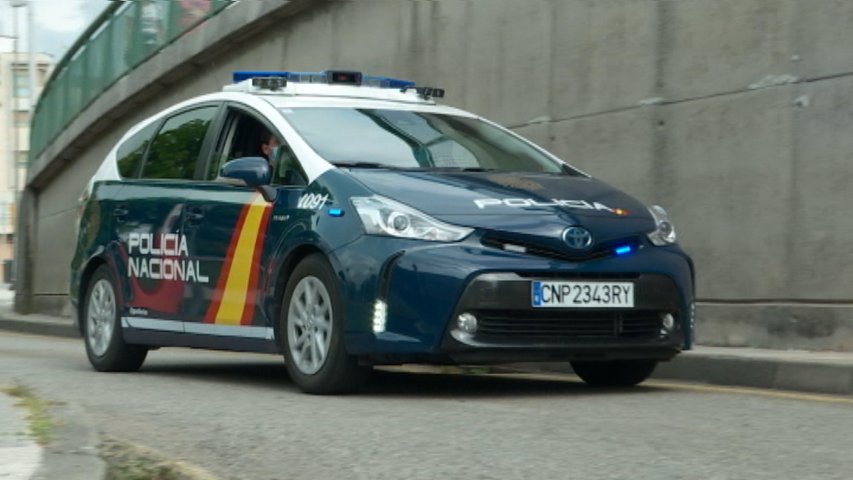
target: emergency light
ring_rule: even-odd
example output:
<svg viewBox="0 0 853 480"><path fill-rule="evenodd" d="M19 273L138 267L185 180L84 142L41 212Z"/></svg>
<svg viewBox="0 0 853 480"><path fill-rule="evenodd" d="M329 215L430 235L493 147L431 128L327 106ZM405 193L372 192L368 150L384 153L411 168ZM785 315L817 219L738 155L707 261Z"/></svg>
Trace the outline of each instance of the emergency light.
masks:
<svg viewBox="0 0 853 480"><path fill-rule="evenodd" d="M336 85L363 86L387 89L398 89L403 93L411 89L415 90L418 95L426 99L431 97L440 98L444 97L444 89L429 87L417 87L415 82L411 81L381 76L367 76L358 71L327 70L319 72L256 71L233 71L233 83L237 84L252 79L252 85L261 89L278 90L284 88L288 82Z"/></svg>
<svg viewBox="0 0 853 480"><path fill-rule="evenodd" d="M270 78L274 77L288 79L289 72L261 71L236 71L232 73L233 83L239 83L243 81L255 78Z"/></svg>

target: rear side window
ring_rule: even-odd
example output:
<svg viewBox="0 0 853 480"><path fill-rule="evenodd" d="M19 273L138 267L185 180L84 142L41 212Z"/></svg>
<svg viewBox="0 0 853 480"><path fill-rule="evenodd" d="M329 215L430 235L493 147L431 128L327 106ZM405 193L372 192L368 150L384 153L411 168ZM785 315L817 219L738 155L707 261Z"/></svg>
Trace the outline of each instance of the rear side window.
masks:
<svg viewBox="0 0 853 480"><path fill-rule="evenodd" d="M117 152L117 164L120 175L126 178L135 178L139 175L139 171L145 150L148 145L155 130L157 122L155 122L144 128L135 134L121 145Z"/></svg>
<svg viewBox="0 0 853 480"><path fill-rule="evenodd" d="M197 163L207 131L218 109L217 105L183 112L168 119L152 142L143 170L142 178L165 179L193 179Z"/></svg>

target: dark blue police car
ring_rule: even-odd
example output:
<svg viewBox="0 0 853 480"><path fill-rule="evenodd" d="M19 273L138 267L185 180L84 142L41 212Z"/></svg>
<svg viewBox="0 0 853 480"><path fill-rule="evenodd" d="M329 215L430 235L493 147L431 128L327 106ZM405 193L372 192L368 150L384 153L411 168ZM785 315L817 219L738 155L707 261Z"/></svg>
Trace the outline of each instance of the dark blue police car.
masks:
<svg viewBox="0 0 853 480"><path fill-rule="evenodd" d="M91 364L99 371L138 370L151 347L183 346L283 354L291 379L304 391L315 393L349 392L363 384L372 365L415 363L487 364L520 361L570 361L577 374L589 384L633 385L647 378L658 363L691 346L693 325L693 268L690 258L677 246L674 228L663 208L646 205L574 168L508 130L468 112L436 104L443 90L416 86L411 82L344 71L315 72L238 72L224 91L183 102L137 124L116 144L82 194L78 244L71 268L70 296Z"/></svg>

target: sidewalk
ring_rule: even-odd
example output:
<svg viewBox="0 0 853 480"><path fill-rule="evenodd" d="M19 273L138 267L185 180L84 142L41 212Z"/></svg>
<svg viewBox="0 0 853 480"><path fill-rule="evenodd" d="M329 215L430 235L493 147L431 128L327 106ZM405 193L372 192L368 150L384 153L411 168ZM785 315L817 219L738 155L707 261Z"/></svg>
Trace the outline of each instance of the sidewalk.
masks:
<svg viewBox="0 0 853 480"><path fill-rule="evenodd" d="M23 394L24 399L9 395L0 390L0 479L19 480L37 479L42 480L98 480L106 477L106 465L99 452L99 436L94 423L80 406L64 402L55 402L35 396L30 392ZM39 422L49 422L44 445L39 445L30 433L30 421L27 417L32 411L19 403L24 402L47 402L46 420L44 416ZM0 385L4 389L13 385Z"/></svg>
<svg viewBox="0 0 853 480"><path fill-rule="evenodd" d="M42 463L43 454L42 450L30 436L27 432L28 428L25 417L27 412L24 408L16 405L16 399L0 391L0 479L30 479Z"/></svg>
<svg viewBox="0 0 853 480"><path fill-rule="evenodd" d="M80 406L62 402L50 403L49 414L54 422L51 439L43 448L37 445L28 433L26 417L28 413L24 407L16 406L16 399L0 391L0 479L93 480L104 478L106 474L106 465L99 455L98 447L99 437L95 425ZM0 331L11 331L53 336L78 337L70 319L37 315L21 316L12 311L12 292L0 285ZM12 387L12 385L0 385L0 387Z"/></svg>
<svg viewBox="0 0 853 480"><path fill-rule="evenodd" d="M770 350L745 348L708 347L700 346L691 351L683 353L670 362L662 363L653 376L660 379L673 379L691 382L833 394L853 395L853 353L800 351L796 350ZM0 305L0 330L74 338L79 338L79 334L73 326L70 319L38 315L18 315L11 311L11 305ZM531 372L571 373L571 367L566 363L548 363L544 364L517 364L510 366L513 370Z"/></svg>

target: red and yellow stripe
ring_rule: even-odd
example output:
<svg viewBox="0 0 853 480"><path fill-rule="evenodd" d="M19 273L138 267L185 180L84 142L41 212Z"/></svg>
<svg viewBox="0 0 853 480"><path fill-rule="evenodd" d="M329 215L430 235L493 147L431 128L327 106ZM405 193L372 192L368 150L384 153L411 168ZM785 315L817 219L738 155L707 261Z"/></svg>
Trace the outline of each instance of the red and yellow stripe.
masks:
<svg viewBox="0 0 853 480"><path fill-rule="evenodd" d="M224 325L251 325L257 301L257 287L260 268L260 256L263 249L263 242L272 206L260 194L256 194L248 204L244 206L232 236L229 247L213 298L205 317L205 322Z"/></svg>

